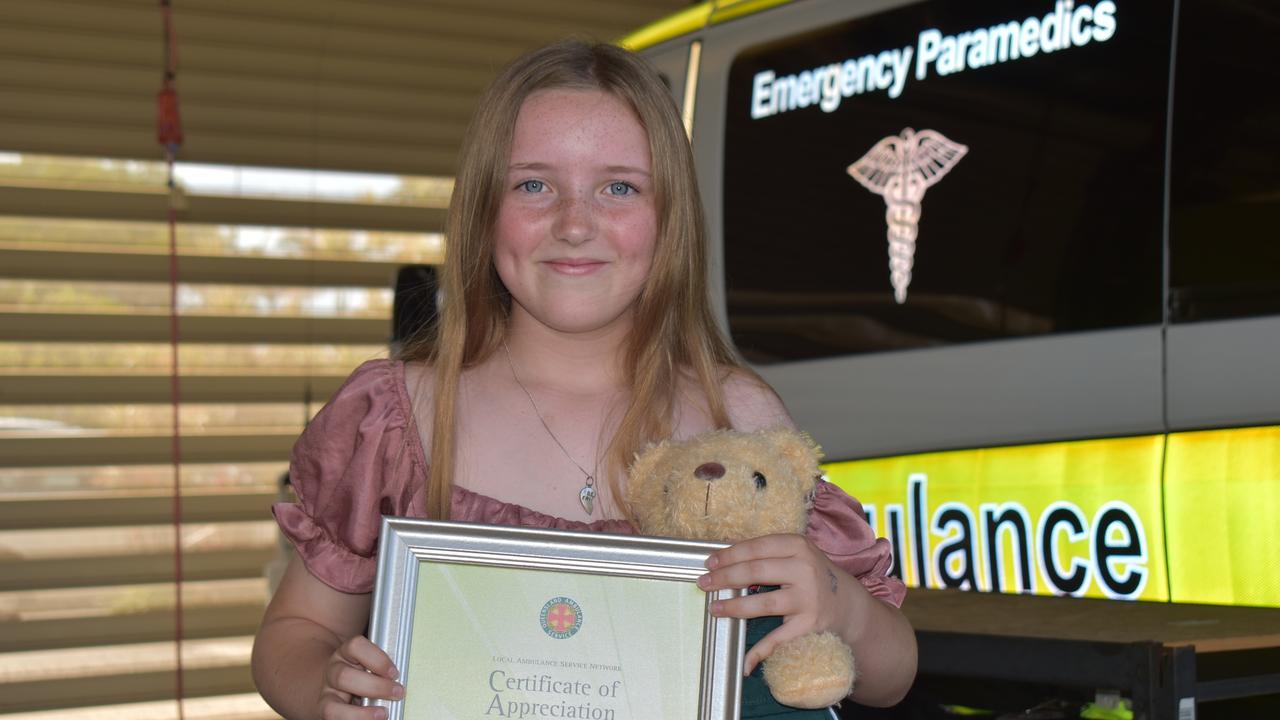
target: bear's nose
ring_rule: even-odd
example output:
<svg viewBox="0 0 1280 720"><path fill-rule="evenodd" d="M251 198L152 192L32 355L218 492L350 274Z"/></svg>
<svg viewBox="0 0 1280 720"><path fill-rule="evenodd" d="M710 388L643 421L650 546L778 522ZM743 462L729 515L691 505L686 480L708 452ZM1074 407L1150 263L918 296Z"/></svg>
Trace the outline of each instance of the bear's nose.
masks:
<svg viewBox="0 0 1280 720"><path fill-rule="evenodd" d="M713 462L709 462L701 465L695 470L694 475L699 479L709 481L719 479L725 475L725 469L721 464Z"/></svg>

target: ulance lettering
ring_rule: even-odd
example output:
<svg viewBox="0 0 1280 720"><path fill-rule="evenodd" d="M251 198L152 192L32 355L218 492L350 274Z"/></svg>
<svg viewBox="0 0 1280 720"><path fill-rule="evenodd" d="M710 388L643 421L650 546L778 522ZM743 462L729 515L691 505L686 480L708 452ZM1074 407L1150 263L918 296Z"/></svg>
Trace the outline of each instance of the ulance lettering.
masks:
<svg viewBox="0 0 1280 720"><path fill-rule="evenodd" d="M882 519L875 505L863 506L875 532L890 539L895 560L894 575L903 578L905 567L910 567L918 586L1033 593L1043 586L1049 594L1083 596L1093 584L1105 598L1134 600L1143 594L1150 574L1148 542L1142 518L1129 504L1116 500L1102 504L1090 519L1077 504L1062 499L1051 503L1035 519L1020 502L982 503L976 511L962 502L944 502L930 512L928 497L928 476L919 472L908 476L906 504L886 504ZM1087 541L1087 557L1063 554L1064 540L1066 546ZM1003 573L1006 567L1012 568L1009 577Z"/></svg>

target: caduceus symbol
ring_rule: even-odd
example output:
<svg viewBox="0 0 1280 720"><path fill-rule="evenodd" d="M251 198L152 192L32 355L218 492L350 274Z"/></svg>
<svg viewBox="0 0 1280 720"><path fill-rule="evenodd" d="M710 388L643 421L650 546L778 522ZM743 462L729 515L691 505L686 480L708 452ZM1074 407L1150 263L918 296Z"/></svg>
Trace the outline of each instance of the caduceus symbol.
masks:
<svg viewBox="0 0 1280 720"><path fill-rule="evenodd" d="M899 135L882 138L860 159L846 168L849 175L869 190L884 197L886 204L886 213L890 278L896 302L900 304L905 302L911 278L922 200L927 188L938 182L967 152L967 146L952 141L934 130L914 131L907 127Z"/></svg>

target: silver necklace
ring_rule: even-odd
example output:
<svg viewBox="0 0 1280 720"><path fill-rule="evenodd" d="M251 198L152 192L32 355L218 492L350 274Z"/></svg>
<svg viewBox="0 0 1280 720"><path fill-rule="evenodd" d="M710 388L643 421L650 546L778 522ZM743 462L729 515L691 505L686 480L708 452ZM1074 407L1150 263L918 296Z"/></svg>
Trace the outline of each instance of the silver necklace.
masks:
<svg viewBox="0 0 1280 720"><path fill-rule="evenodd" d="M509 368L516 383L525 394L539 422L567 459L585 475L585 482L579 493L579 499L582 506L587 515L592 515L596 496L595 483L595 474L598 473L599 459L597 455L595 472L589 472L575 460L551 429L543 417L530 392L520 380L516 371L507 343L504 338L503 346Z"/></svg>

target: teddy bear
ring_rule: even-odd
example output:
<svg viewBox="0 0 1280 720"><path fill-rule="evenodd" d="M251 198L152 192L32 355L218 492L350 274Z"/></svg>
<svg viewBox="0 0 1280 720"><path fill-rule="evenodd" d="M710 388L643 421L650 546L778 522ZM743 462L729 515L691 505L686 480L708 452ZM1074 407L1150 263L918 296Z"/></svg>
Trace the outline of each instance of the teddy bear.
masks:
<svg viewBox="0 0 1280 720"><path fill-rule="evenodd" d="M651 445L636 456L629 473L626 496L641 534L729 542L775 533L804 533L820 475L820 449L805 434L785 428L748 432L714 430L680 442L670 440ZM803 717L786 712L791 708L824 708L840 701L851 693L855 675L852 651L836 634L825 632L805 635L781 644L743 684L743 717ZM748 624L748 645L752 644L781 623L781 618L752 619ZM751 708L750 693L767 695L788 708ZM752 688L762 674L768 693Z"/></svg>

